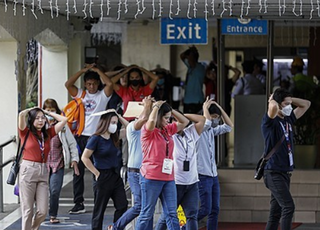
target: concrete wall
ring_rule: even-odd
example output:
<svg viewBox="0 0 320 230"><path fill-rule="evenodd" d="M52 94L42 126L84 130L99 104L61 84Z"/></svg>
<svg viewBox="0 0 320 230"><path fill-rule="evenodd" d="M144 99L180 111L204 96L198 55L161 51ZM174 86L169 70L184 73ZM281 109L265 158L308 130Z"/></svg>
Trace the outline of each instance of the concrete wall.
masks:
<svg viewBox="0 0 320 230"><path fill-rule="evenodd" d="M1 71L0 78L1 82L0 99L1 97L0 104L1 111L0 116L0 125L1 129L0 134L0 143L3 143L9 140L11 136L17 135L18 102L18 90L16 77L14 72L15 66L14 60L15 60L17 55L16 53L17 45L17 41L8 41L4 42L0 42L0 67ZM17 202L17 197L13 195L13 186L5 184L5 180L6 181L11 164L3 168L4 203L12 203ZM13 143L3 148L3 162L13 157L16 153L17 144Z"/></svg>

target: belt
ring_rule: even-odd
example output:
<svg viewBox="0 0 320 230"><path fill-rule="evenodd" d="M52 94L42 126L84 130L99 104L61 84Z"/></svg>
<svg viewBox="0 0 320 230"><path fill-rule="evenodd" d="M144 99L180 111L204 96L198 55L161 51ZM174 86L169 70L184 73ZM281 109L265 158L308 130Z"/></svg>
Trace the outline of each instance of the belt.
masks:
<svg viewBox="0 0 320 230"><path fill-rule="evenodd" d="M138 168L128 168L128 172L131 172L140 173L140 169Z"/></svg>
<svg viewBox="0 0 320 230"><path fill-rule="evenodd" d="M292 175L292 171L283 171L269 170L265 170L265 172L269 172L273 173L271 172L278 173L286 174L290 176Z"/></svg>

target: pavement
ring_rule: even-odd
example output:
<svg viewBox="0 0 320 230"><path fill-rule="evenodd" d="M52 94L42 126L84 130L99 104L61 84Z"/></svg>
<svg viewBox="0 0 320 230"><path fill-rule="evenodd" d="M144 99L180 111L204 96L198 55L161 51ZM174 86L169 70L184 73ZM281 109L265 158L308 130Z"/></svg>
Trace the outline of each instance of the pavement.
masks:
<svg viewBox="0 0 320 230"><path fill-rule="evenodd" d="M84 214L72 215L67 212L73 207L72 178L72 170L66 170L65 175L64 182L60 197L59 210L58 214L58 218L62 222L59 224L50 224L48 216L45 222L41 225L40 230L55 229L67 229L71 230L75 229L80 230L87 230L91 229L91 220L93 205L92 174L88 171L86 171L85 178L85 191L84 195L85 199L84 206L85 204L86 213ZM21 213L19 204L4 204L4 212L0 214L0 229L7 230L21 230ZM104 222L104 226L111 224L113 217L114 210L112 201L110 201L106 210L105 215ZM320 230L320 223L315 224L307 223L302 224L294 230ZM127 195L130 206L131 200L130 190L128 190ZM204 223L199 222L199 228L203 229ZM132 225L128 225L127 229L133 230ZM236 225L234 230L237 230Z"/></svg>

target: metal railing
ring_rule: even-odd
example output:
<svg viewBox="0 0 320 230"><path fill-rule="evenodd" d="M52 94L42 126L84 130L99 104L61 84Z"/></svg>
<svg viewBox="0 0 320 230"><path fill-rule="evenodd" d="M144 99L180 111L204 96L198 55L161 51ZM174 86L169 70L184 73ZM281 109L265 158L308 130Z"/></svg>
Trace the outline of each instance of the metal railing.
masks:
<svg viewBox="0 0 320 230"><path fill-rule="evenodd" d="M3 195L3 176L2 171L3 167L4 167L14 161L15 158L12 158L4 162L3 161L3 148L11 143L16 142L16 136L12 136L11 139L2 144L0 144L0 212L4 212Z"/></svg>

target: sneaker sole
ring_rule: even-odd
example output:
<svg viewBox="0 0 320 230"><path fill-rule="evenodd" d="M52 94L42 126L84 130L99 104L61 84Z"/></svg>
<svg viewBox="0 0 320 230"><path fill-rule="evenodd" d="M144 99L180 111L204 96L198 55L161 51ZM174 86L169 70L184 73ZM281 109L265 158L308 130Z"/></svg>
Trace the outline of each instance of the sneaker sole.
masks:
<svg viewBox="0 0 320 230"><path fill-rule="evenodd" d="M75 211L69 211L69 214L81 214L86 212L86 211L84 208L83 210Z"/></svg>

